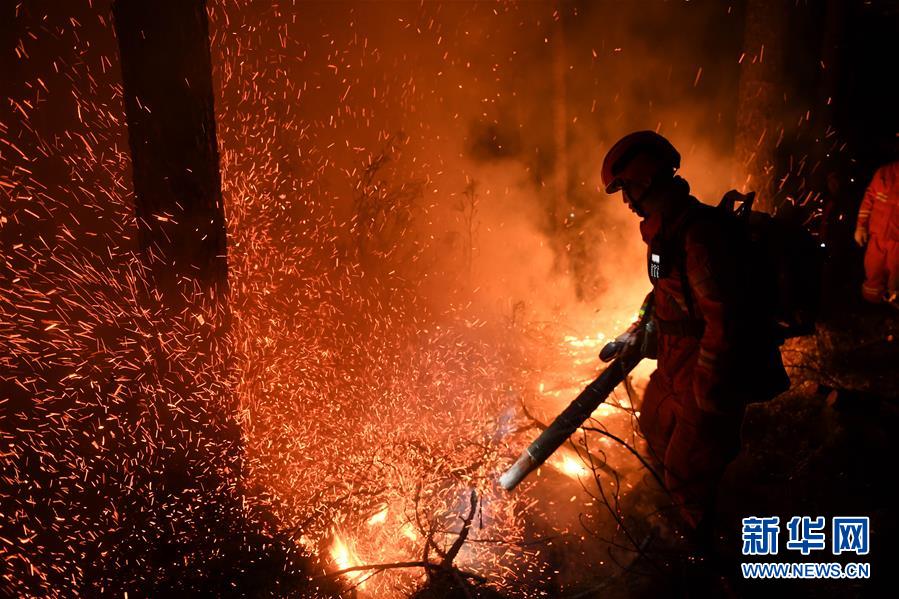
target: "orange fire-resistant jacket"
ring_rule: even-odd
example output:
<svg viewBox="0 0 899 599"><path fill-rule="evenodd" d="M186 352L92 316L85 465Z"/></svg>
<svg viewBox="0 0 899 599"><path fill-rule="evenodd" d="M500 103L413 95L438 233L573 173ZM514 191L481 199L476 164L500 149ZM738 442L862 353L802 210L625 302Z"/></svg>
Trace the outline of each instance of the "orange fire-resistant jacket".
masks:
<svg viewBox="0 0 899 599"><path fill-rule="evenodd" d="M869 235L885 241L899 241L899 161L886 165L877 170L865 193L858 215L856 228L868 231Z"/></svg>
<svg viewBox="0 0 899 599"><path fill-rule="evenodd" d="M767 399L783 389L783 381L787 380L775 343L758 335L761 323L749 302L750 295L745 261L731 225L716 208L702 204L686 192L680 189L684 197L672 199L678 209L664 218L657 216L648 218L641 223L641 233L648 246L648 268L654 291L655 320L659 330L658 353L658 370L676 394L683 398L692 396L701 409L713 412L730 412L748 402Z"/></svg>

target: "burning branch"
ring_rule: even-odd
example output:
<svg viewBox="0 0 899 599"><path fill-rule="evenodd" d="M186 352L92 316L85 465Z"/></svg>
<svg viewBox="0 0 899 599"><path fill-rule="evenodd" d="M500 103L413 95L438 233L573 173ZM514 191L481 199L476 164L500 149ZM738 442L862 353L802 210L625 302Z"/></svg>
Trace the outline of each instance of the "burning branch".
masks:
<svg viewBox="0 0 899 599"><path fill-rule="evenodd" d="M422 560L401 561L377 564L357 565L343 568L339 570L314 577L310 580L332 579L358 572L369 572L373 575L380 572L397 569L420 568L424 569L430 582L452 579L458 584L467 595L471 596L468 589L468 580L473 580L481 584L487 583L487 579L477 574L461 571L454 567L453 563L468 538L471 526L478 509L478 499L476 491L472 490L469 497L470 505L469 512L462 520L462 526L449 550L443 551L434 540L433 536L436 529L432 521L426 536ZM440 562L431 561L429 555L431 548L442 558Z"/></svg>

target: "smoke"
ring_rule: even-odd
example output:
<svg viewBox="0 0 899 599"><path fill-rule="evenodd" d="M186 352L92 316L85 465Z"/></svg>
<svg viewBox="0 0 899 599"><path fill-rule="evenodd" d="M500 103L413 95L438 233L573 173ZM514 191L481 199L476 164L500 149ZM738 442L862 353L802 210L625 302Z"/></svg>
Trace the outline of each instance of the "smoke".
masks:
<svg viewBox="0 0 899 599"><path fill-rule="evenodd" d="M740 24L731 6L716 4L672 6L662 2L636 7L613 3L394 3L388 10L373 3L304 3L288 9L225 7L232 23L221 36L244 36L238 68L265 97L260 108L269 112L275 159L284 175L307 178L339 218L352 218L361 170L400 133L406 140L377 176L390 185L424 184L405 238L428 257L405 275L424 280L421 291L434 302L466 303L472 289L480 306L504 310L523 301L544 319L565 307L588 311L632 301L646 285L621 272L639 273L644 253L632 214L600 191L599 168L604 151L620 136L635 129L656 129L670 137L683 154L683 172L700 198L714 203L729 183ZM470 228L456 206L472 187L478 206ZM297 122L300 138L289 135L285 117Z"/></svg>
<svg viewBox="0 0 899 599"><path fill-rule="evenodd" d="M439 240L449 231L465 233L450 207L472 181L478 195L477 234L473 239L470 286L493 309L525 304L538 320L626 307L647 287L639 276L621 276L641 272L644 252L635 220L616 197L610 198L600 191L599 168L604 151L620 136L636 129L655 129L670 137L683 154L683 172L697 196L712 204L726 191L730 178L741 24L733 9L725 5L675 6L659 3L636 8L614 3L561 3L535 3L498 7L454 3L426 6L413 16L383 16L388 28L393 19L400 30L417 23L430 25L412 43L393 34L378 44L385 56L395 54L416 90L403 129L412 139L420 163L439 167L426 175L433 184L431 209Z"/></svg>

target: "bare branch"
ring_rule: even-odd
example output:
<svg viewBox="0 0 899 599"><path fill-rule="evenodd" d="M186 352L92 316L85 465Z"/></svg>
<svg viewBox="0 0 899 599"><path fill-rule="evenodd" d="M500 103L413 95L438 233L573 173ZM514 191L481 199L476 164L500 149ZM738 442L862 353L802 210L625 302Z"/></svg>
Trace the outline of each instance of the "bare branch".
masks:
<svg viewBox="0 0 899 599"><path fill-rule="evenodd" d="M468 536L470 530L470 526L476 512L478 504L476 491L472 490L470 496L470 510L468 515L463 521L462 529L450 549L446 554L443 563L444 567L450 567L453 561L457 555Z"/></svg>
<svg viewBox="0 0 899 599"><path fill-rule="evenodd" d="M598 433L610 439L619 444L626 449L639 460L644 467L649 471L663 490L670 495L670 493L661 476L638 451L625 441L612 433L597 427L584 426L582 430Z"/></svg>

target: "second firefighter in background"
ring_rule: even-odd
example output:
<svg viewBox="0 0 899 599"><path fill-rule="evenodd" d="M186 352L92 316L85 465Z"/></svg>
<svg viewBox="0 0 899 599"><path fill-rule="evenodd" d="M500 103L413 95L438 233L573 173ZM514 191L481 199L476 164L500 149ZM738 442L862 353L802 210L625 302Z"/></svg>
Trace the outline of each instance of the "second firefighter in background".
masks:
<svg viewBox="0 0 899 599"><path fill-rule="evenodd" d="M899 293L899 160L886 165L877 170L865 193L858 215L854 240L861 246L867 246L864 259L865 279L862 288L862 294L865 300L874 303L889 301L892 305L897 306L897 293Z"/></svg>

